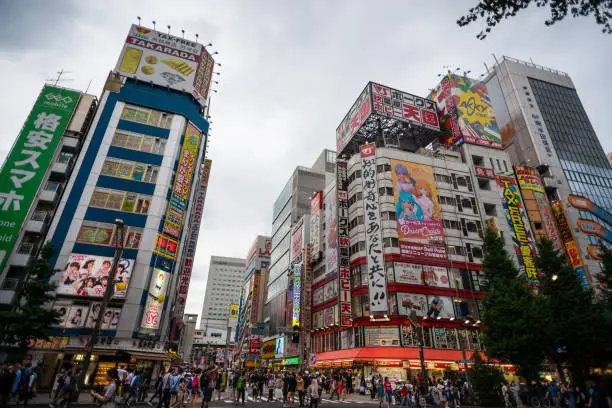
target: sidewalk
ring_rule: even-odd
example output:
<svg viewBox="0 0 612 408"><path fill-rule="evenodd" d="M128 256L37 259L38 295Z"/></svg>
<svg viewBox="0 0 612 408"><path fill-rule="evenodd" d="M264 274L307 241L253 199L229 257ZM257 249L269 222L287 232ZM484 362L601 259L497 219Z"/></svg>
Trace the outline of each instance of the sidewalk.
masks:
<svg viewBox="0 0 612 408"><path fill-rule="evenodd" d="M38 392L37 395L28 401L28 405L35 406L46 406L51 403L51 399L48 393L44 392ZM88 390L80 393L77 401L71 403L72 406L97 406ZM11 399L8 405L11 406L17 406L15 399ZM145 402L135 404L138 406L147 406L146 401L148 401L148 397ZM22 402L19 406L23 406ZM153 405L156 407L156 404Z"/></svg>

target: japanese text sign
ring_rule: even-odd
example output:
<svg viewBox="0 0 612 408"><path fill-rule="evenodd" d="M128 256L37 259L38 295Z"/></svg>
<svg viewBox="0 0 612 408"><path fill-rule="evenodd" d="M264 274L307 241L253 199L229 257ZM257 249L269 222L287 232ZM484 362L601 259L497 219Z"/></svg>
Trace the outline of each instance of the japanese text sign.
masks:
<svg viewBox="0 0 612 408"><path fill-rule="evenodd" d="M57 146L67 126L80 97L79 92L50 86L44 86L0 172L0 271L2 270L16 240L22 225L27 215L33 200L54 155Z"/></svg>
<svg viewBox="0 0 612 408"><path fill-rule="evenodd" d="M480 177L484 177L492 179L495 179L495 173L493 169L489 168L475 166L474 169L476 176Z"/></svg>
<svg viewBox="0 0 612 408"><path fill-rule="evenodd" d="M338 225L338 264L339 294L340 322L340 326L351 326L351 296L349 238L349 217L348 213L349 209L348 198L348 185L347 162L342 160L337 160L336 189L337 193Z"/></svg>
<svg viewBox="0 0 612 408"><path fill-rule="evenodd" d="M374 145L361 145L362 173L362 189L365 218L366 246L366 250L368 277L368 283L369 305L371 312L388 312L387 287L385 270L384 249L382 239L382 235L377 174L376 154Z"/></svg>
<svg viewBox="0 0 612 408"><path fill-rule="evenodd" d="M368 84L336 130L337 147L337 151L341 152L372 112L372 104L370 90L370 84Z"/></svg>

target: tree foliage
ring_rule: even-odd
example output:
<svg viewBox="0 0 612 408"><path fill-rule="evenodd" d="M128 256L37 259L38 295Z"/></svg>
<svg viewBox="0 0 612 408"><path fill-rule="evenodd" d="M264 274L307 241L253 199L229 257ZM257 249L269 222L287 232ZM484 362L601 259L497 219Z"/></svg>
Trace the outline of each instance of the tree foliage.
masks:
<svg viewBox="0 0 612 408"><path fill-rule="evenodd" d="M519 277L519 272L512 259L505 249L503 241L495 231L488 230L485 237L485 253L483 263L483 271L487 280L485 287L486 294L483 301L484 310L483 321L485 328L483 335L483 341L489 357L505 362L509 362L518 366L519 374L529 379L535 379L545 357L545 351L540 345L550 343L550 333L544 328L548 322L548 299L535 295L532 287L528 285L523 277Z"/></svg>
<svg viewBox="0 0 612 408"><path fill-rule="evenodd" d="M612 252L602 241L600 244L600 252L599 254L601 258L602 272L597 276L599 283L603 286L601 292L600 301L606 305L610 313L612 313Z"/></svg>
<svg viewBox="0 0 612 408"><path fill-rule="evenodd" d="M477 403L482 406L503 406L503 400L501 396L500 387L504 380L502 372L497 368L493 366L485 364L478 352L473 355L474 364L470 373L470 379L472 384L472 388L476 396Z"/></svg>
<svg viewBox="0 0 612 408"><path fill-rule="evenodd" d="M549 26L564 19L569 15L575 18L582 16L592 16L595 20L596 24L602 26L602 33L612 34L612 0L479 0L478 4L474 7L470 8L468 12L457 21L457 24L462 27L481 19L485 20L487 27L478 34L477 38L482 40L490 33L492 29L503 20L515 16L521 11L534 4L539 8L548 8L550 12L550 16L544 23Z"/></svg>
<svg viewBox="0 0 612 408"><path fill-rule="evenodd" d="M40 250L40 255L29 267L27 280L23 284L18 301L12 310L0 311L0 343L7 347L14 346L11 351L15 358L22 357L26 352L30 339L47 339L52 333L49 327L60 322L56 310L48 308L49 303L53 301L55 285L48 282L53 272L50 261L54 253L52 244L47 244Z"/></svg>

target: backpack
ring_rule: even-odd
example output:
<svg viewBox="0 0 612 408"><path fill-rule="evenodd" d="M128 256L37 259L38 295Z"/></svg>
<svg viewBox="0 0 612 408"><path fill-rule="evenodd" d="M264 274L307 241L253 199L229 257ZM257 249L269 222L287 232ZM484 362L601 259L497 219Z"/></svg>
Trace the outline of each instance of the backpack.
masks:
<svg viewBox="0 0 612 408"><path fill-rule="evenodd" d="M193 387L193 379L191 378L189 378L187 386L187 388L191 390Z"/></svg>
<svg viewBox="0 0 612 408"><path fill-rule="evenodd" d="M200 387L204 392L206 388L207 388L210 380L210 378L206 372L203 372L200 377L199 379L199 383Z"/></svg>

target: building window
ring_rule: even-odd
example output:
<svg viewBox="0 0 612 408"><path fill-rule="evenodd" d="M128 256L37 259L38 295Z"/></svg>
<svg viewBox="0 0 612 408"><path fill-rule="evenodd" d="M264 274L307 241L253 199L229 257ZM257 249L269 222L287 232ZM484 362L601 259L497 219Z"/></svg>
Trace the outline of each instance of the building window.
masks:
<svg viewBox="0 0 612 408"><path fill-rule="evenodd" d="M85 220L82 224L75 242L90 244L108 246L114 246L115 228L114 224ZM129 226L130 227L125 227L125 237L124 248L138 248L141 238L143 230L142 228Z"/></svg>
<svg viewBox="0 0 612 408"><path fill-rule="evenodd" d="M465 187L468 185L466 180L465 177L462 177L460 176L456 178L458 186Z"/></svg>
<svg viewBox="0 0 612 408"><path fill-rule="evenodd" d="M394 195L393 190L393 188L389 187L380 187L379 190L379 194L382 196L386 195L391 196L393 196Z"/></svg>
<svg viewBox="0 0 612 408"><path fill-rule="evenodd" d="M159 171L159 167L136 162L107 157L102 168L101 175L126 179L151 183L155 183Z"/></svg>
<svg viewBox="0 0 612 408"><path fill-rule="evenodd" d="M92 196L90 203L90 207L94 207L143 214L147 213L152 198L151 196L134 193L100 188L96 188Z"/></svg>
<svg viewBox="0 0 612 408"><path fill-rule="evenodd" d="M448 220L444 219L443 222L444 227L448 229L462 230L459 222L455 220Z"/></svg>
<svg viewBox="0 0 612 408"><path fill-rule="evenodd" d="M456 206L456 202L455 198L451 197L442 196L438 196L439 202L441 204L447 205L455 207Z"/></svg>
<svg viewBox="0 0 612 408"><path fill-rule="evenodd" d="M383 241L384 247L389 247L389 248L393 247L394 248L399 248L399 240L396 238L386 237L388 238L384 238Z"/></svg>
<svg viewBox="0 0 612 408"><path fill-rule="evenodd" d="M166 129L170 128L172 121L172 114L151 109L132 105L126 105L122 113L121 118L123 120L145 124Z"/></svg>
<svg viewBox="0 0 612 408"><path fill-rule="evenodd" d="M484 205L485 214L489 216L497 216L497 214L496 205L494 204L486 203L482 204Z"/></svg>
<svg viewBox="0 0 612 408"><path fill-rule="evenodd" d="M474 258L482 259L483 257L483 253L482 249L478 247L472 246L472 254Z"/></svg>
<svg viewBox="0 0 612 408"><path fill-rule="evenodd" d="M452 184L452 180L450 176L446 175L438 174L434 174L434 177L436 181L449 184Z"/></svg>
<svg viewBox="0 0 612 408"><path fill-rule="evenodd" d="M474 166L484 166L484 158L481 156L472 155L472 159Z"/></svg>
<svg viewBox="0 0 612 408"><path fill-rule="evenodd" d="M381 219L384 220L391 221L395 221L396 219L396 213L392 211L390 212L382 212L381 215Z"/></svg>
<svg viewBox="0 0 612 408"><path fill-rule="evenodd" d="M115 133L111 145L133 150L162 155L164 151L167 140L145 135L128 132L120 130Z"/></svg>
<svg viewBox="0 0 612 408"><path fill-rule="evenodd" d="M491 189L491 182L489 179L477 177L479 187L481 190L485 190L490 191Z"/></svg>
<svg viewBox="0 0 612 408"><path fill-rule="evenodd" d="M381 164L377 166L377 173L389 172L391 171L391 167L390 164Z"/></svg>

